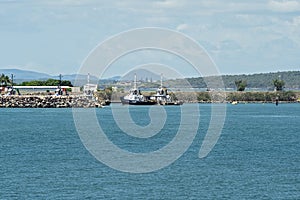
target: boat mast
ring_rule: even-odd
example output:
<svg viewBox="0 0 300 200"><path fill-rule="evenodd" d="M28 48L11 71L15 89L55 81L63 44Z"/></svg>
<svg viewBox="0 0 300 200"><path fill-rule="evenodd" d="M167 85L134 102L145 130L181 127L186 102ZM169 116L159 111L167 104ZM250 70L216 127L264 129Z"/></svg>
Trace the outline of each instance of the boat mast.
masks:
<svg viewBox="0 0 300 200"><path fill-rule="evenodd" d="M161 72L161 87L160 85L161 89L163 86L163 82L162 84L163 79L162 81L163 77L163 74Z"/></svg>
<svg viewBox="0 0 300 200"><path fill-rule="evenodd" d="M137 76L135 72L134 77L134 90L138 89L137 88Z"/></svg>

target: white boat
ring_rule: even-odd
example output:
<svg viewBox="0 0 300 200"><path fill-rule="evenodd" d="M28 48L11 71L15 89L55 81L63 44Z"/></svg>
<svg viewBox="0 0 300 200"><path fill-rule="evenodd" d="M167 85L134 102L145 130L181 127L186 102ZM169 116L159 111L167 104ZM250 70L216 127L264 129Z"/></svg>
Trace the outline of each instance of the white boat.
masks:
<svg viewBox="0 0 300 200"><path fill-rule="evenodd" d="M137 78L135 73L134 84L134 88L129 91L129 94L125 95L125 96L120 98L122 104L137 105L152 105L156 104L156 101L150 100L150 98L145 96L141 94L141 92L137 87Z"/></svg>
<svg viewBox="0 0 300 200"><path fill-rule="evenodd" d="M238 103L238 101L234 101L230 103L233 105L237 105Z"/></svg>
<svg viewBox="0 0 300 200"><path fill-rule="evenodd" d="M163 80L162 82L163 77L161 73L161 82L160 86L157 90L155 95L151 96L150 99L157 102L157 104L162 105L181 105L184 103L180 101L175 101L168 93L168 91L166 87L163 87Z"/></svg>

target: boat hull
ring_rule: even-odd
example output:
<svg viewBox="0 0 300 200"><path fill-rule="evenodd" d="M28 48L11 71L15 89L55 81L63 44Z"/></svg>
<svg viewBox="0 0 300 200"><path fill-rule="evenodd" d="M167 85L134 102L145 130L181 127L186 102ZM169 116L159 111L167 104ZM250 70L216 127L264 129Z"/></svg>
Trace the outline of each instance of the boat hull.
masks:
<svg viewBox="0 0 300 200"><path fill-rule="evenodd" d="M141 101L131 100L127 100L122 97L120 99L122 103L122 104L133 105L153 105L158 104L154 101Z"/></svg>

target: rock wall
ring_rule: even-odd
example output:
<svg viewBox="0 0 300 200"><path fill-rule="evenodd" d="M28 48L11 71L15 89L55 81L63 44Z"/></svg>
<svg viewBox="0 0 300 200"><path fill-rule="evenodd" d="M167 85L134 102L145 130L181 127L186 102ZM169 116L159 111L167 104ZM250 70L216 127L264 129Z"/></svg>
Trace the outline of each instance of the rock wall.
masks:
<svg viewBox="0 0 300 200"><path fill-rule="evenodd" d="M54 108L61 108L80 107L85 108L98 107L102 107L99 103L95 101L90 98L83 96L0 96L0 108Z"/></svg>

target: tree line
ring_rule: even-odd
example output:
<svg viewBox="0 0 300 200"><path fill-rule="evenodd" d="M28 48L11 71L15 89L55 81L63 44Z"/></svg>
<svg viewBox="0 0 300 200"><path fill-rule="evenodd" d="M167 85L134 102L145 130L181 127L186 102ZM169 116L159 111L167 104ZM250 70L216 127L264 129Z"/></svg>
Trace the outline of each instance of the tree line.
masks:
<svg viewBox="0 0 300 200"><path fill-rule="evenodd" d="M248 102L273 102L277 99L280 101L296 102L297 101L300 94L299 92L287 91L282 91L280 92L227 92L226 97L226 101L231 102L235 101ZM210 92L197 92L197 100L200 102L211 102L212 100Z"/></svg>
<svg viewBox="0 0 300 200"><path fill-rule="evenodd" d="M246 75L245 74L239 75L222 75L223 82L226 88L240 88L240 91L243 91L243 87L252 88L262 88L268 90L273 90L275 86L279 91L285 88L292 89L300 89L300 71L289 71L287 72L265 73ZM207 88L205 81L206 78L200 77L195 78L187 78L186 80L190 83L192 87L197 88ZM208 77L213 80L214 77ZM275 79L277 81L274 83ZM174 82L172 83L174 86ZM180 80L174 80L179 81Z"/></svg>
<svg viewBox="0 0 300 200"><path fill-rule="evenodd" d="M68 86L73 87L72 83L68 80L62 80L60 84L60 80L54 79L48 79L46 80L35 80L22 82L22 83L18 85L23 86L55 86L59 85L64 86Z"/></svg>
<svg viewBox="0 0 300 200"><path fill-rule="evenodd" d="M284 81L280 79L274 79L272 82L274 86L274 90L277 91L283 91L285 85L285 81ZM236 80L235 82L236 90L239 91L244 91L246 89L247 85L247 81L243 80Z"/></svg>
<svg viewBox="0 0 300 200"><path fill-rule="evenodd" d="M56 79L38 80L26 81L19 84L13 83L13 82L9 77L4 74L1 74L0 79L0 83L2 88L3 87L9 86L13 84L14 86L18 85L19 86L57 86L59 85L64 86L68 86L73 87L71 81L67 80L63 80L61 81Z"/></svg>

